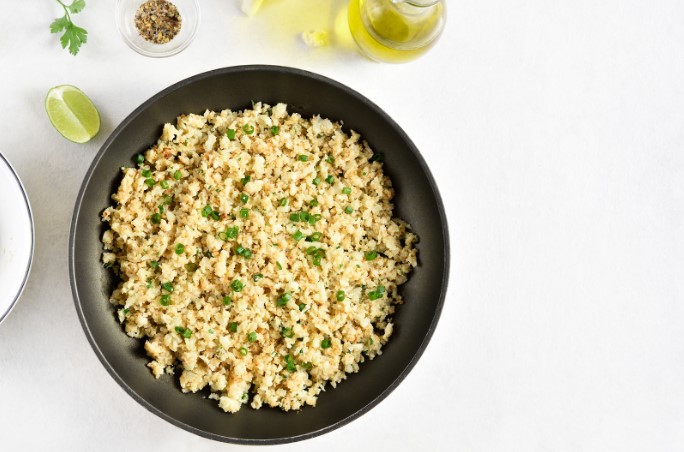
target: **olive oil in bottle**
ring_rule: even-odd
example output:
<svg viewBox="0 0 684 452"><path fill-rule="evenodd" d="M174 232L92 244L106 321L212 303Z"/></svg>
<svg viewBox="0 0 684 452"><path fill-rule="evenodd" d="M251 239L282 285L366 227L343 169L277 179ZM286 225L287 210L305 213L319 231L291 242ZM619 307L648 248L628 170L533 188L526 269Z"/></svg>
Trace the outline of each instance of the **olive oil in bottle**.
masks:
<svg viewBox="0 0 684 452"><path fill-rule="evenodd" d="M348 14L349 25L351 33L362 52L372 59L379 61L394 63L401 63L410 61L424 54L437 40L442 31L445 21L445 2L441 0L350 0Z"/></svg>

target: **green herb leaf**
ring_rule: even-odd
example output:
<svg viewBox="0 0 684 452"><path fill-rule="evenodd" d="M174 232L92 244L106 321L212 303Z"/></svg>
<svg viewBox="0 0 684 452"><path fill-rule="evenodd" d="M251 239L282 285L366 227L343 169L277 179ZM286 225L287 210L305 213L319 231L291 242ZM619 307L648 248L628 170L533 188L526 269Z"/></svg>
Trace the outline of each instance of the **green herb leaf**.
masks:
<svg viewBox="0 0 684 452"><path fill-rule="evenodd" d="M51 33L57 33L66 29L70 24L70 23L69 19L65 16L62 17L54 20L50 25L50 29ZM144 162L144 156L143 158L143 162Z"/></svg>
<svg viewBox="0 0 684 452"><path fill-rule="evenodd" d="M85 0L75 0L70 4L72 5L67 6L67 7L71 13L76 14L80 12L84 9L86 5Z"/></svg>

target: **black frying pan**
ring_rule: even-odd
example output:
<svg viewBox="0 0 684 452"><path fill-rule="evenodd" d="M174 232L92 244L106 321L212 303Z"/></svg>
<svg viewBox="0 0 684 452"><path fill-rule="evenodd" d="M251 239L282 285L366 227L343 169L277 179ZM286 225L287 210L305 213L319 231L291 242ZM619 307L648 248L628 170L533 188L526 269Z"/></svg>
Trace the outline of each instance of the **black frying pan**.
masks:
<svg viewBox="0 0 684 452"><path fill-rule="evenodd" d="M78 196L72 221L69 248L70 279L77 312L87 337L103 365L128 394L149 410L175 425L208 438L234 443L269 444L302 440L330 431L360 416L385 398L403 379L421 356L436 326L445 297L448 276L449 256L448 234L444 208L430 172L415 146L398 125L369 100L345 86L322 76L296 69L272 66L244 66L220 69L194 76L167 88L144 103L126 118L105 142L88 171ZM115 275L101 264L103 224L100 220L101 212L112 203L110 196L118 186L121 166L133 166L132 157L155 143L165 122L173 122L180 113L249 108L252 100L269 103L286 102L289 110L307 117L319 114L332 120L342 120L347 130L352 129L361 133L375 151L385 153L385 170L392 180L396 193L396 215L410 223L419 237L419 265L402 288L405 304L396 309L394 333L381 356L362 365L359 373L350 376L335 389L329 388L320 396L316 407L307 407L296 413L267 408L254 410L245 405L237 414L224 413L206 393L182 394L176 378L167 375L156 381L146 366L148 361L141 342L126 336L117 320L108 299L117 282ZM104 397L92 403L107 403Z"/></svg>

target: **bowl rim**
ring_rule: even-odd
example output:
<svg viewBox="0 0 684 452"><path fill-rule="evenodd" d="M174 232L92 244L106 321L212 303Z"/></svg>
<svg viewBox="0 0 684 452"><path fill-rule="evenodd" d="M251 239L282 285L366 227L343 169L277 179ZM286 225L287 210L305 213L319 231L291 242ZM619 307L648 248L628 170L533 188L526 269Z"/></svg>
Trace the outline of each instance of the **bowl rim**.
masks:
<svg viewBox="0 0 684 452"><path fill-rule="evenodd" d="M27 211L31 228L30 236L31 244L31 248L28 261L22 282L14 298L5 312L0 312L0 324L9 317L9 315L17 304L23 293L26 287L31 270L34 256L35 246L35 228L32 209L26 190L16 170L2 152L0 152L0 162L4 162L14 177L17 184L22 194Z"/></svg>
<svg viewBox="0 0 684 452"><path fill-rule="evenodd" d="M226 443L249 445L273 445L291 443L316 437L344 426L371 410L389 395L407 376L422 356L434 333L443 308L447 292L450 270L450 246L447 219L443 202L434 178L421 154L403 129L383 110L363 95L343 84L322 75L301 69L283 66L258 64L225 67L200 73L172 84L146 100L124 119L108 137L94 158L85 175L77 196L71 223L69 236L68 263L70 284L75 307L82 327L89 342L99 360L110 375L128 395L149 411L175 426L205 438ZM443 263L444 267L439 298L430 325L413 357L393 382L364 406L348 416L338 421L317 430L299 435L267 439L230 437L205 431L189 425L174 418L152 405L140 396L120 377L109 363L93 337L84 315L76 285L75 260L75 248L76 228L86 188L105 152L124 129L146 109L158 100L187 85L220 75L252 71L264 71L282 74L283 73L312 79L333 86L359 101L387 121L400 135L416 158L421 169L425 174L437 205L438 213L442 223L442 236L445 248Z"/></svg>

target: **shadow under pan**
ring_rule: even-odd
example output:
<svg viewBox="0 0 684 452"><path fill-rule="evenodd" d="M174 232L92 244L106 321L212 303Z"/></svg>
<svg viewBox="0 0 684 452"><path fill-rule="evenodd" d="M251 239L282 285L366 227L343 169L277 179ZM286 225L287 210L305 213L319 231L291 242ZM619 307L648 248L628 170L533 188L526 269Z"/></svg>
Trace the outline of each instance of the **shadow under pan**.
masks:
<svg viewBox="0 0 684 452"><path fill-rule="evenodd" d="M319 75L295 69L275 66L240 66L221 69L197 75L173 85L151 98L127 117L105 142L88 171L78 196L72 221L69 248L70 280L78 314L87 337L101 362L123 389L147 409L179 427L208 438L233 443L270 444L297 441L325 433L347 423L370 409L383 399L400 383L422 354L436 326L446 293L449 259L448 233L444 210L435 182L418 151L400 127L372 102L345 86ZM320 396L316 407L306 407L298 412L284 412L279 409L263 408L256 411L245 405L237 414L228 414L219 409L216 401L207 399L208 392L185 394L180 391L176 376L167 375L156 381L146 366L148 360L142 347L143 341L126 337L108 300L118 281L101 263L103 225L100 220L101 211L112 204L111 197L120 180L120 167L133 165L133 155L144 151L156 142L165 123L184 113L202 113L206 110L239 109L250 108L252 100L272 104L287 102L289 111L308 117L318 114L334 121L343 121L346 132L352 129L360 133L374 151L385 153L385 171L392 180L395 191L395 215L409 222L421 241L417 244L419 264L401 290L406 302L396 310L394 334L380 356L361 365L360 373L351 375L335 389L328 387Z"/></svg>

